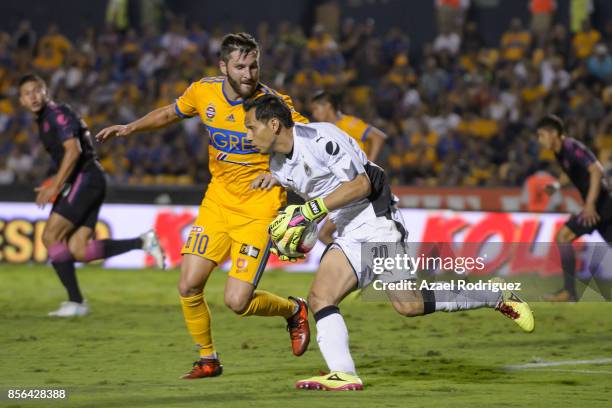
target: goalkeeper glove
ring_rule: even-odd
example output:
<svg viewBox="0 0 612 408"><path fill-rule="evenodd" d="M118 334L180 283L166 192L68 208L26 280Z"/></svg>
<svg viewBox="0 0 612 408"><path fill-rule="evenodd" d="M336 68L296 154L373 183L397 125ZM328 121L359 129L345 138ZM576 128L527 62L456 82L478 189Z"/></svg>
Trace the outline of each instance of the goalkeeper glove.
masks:
<svg viewBox="0 0 612 408"><path fill-rule="evenodd" d="M269 232L273 241L277 248L283 252L296 253L298 245L300 244L303 232L308 223L320 221L328 212L322 198L311 200L300 206L292 205L285 208L272 222L269 227Z"/></svg>
<svg viewBox="0 0 612 408"><path fill-rule="evenodd" d="M294 257L292 256L288 256L281 253L280 250L274 247L270 247L270 252L276 255L280 261L290 262L293 263L298 262L296 261L300 259L304 259L307 257L303 254L298 254L298 255Z"/></svg>

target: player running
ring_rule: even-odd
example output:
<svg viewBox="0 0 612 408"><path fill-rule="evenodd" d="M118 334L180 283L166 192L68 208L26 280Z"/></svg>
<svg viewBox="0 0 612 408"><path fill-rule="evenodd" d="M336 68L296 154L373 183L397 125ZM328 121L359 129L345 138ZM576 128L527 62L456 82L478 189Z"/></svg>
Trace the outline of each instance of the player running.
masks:
<svg viewBox="0 0 612 408"><path fill-rule="evenodd" d="M262 175L252 185L265 188L280 184L295 191L307 202L302 206L288 206L269 226L274 243L289 242L288 248L294 251L308 222L320 221L327 213L338 227L338 236L323 255L308 297L309 305L316 321L318 345L330 371L327 375L313 377L296 382L297 388L335 390L359 390L363 388L361 379L357 376L354 363L349 350L348 331L338 306L339 302L349 293L359 287L365 287L375 279L369 268L363 268L361 256L362 244L383 242L387 248L404 247L407 233L382 169L369 161L353 139L333 125L325 123L297 124L292 119L290 108L279 98L273 95L267 95L243 103L246 113L247 139L262 152L270 153L270 167L272 175ZM416 290L412 291L386 291L394 307L403 316L418 316L440 311L453 311L486 307L494 308L513 320L526 332L534 331L534 320L530 308L513 293L466 290ZM395 271L392 276L384 277L390 282L414 279L413 275Z"/></svg>
<svg viewBox="0 0 612 408"><path fill-rule="evenodd" d="M36 204L42 208L48 203L54 202L42 235L42 241L47 249L52 265L68 293L68 301L62 302L58 310L49 313L49 316L61 317L82 316L87 315L90 310L88 303L81 294L75 271L75 262L87 262L112 257L134 249L142 249L153 256L158 267L164 268L164 254L154 231L149 231L136 238L121 240L93 240L95 228L101 206L105 198L106 184L104 172L96 156L87 126L69 106L51 101L45 81L36 75L30 74L22 77L18 84L21 105L36 116L40 139L50 156L57 171L51 182L34 189L37 193Z"/></svg>
<svg viewBox="0 0 612 408"><path fill-rule="evenodd" d="M186 325L199 350L200 357L182 378L191 379L216 376L222 374L222 367L213 344L210 312L203 293L204 287L212 270L230 255L232 262L225 288L225 304L240 316L281 316L287 319L293 352L297 356L304 354L309 342L309 331L306 302L301 298L284 298L256 288L265 268L269 250L267 227L286 200L285 192L279 187L266 191L254 191L250 189L251 182L263 171L268 170L268 158L260 153L246 138L244 123L243 99L250 96L276 92L259 82L259 48L255 39L247 33L227 34L222 40L219 65L223 76L205 78L191 84L175 103L158 109L129 124L108 127L98 133L97 139L103 141L115 136L124 137L138 132L159 129L184 119L199 115L210 135L209 164L212 178L200 206L199 212L182 251L183 257L178 288ZM292 110L293 120L308 122L303 116ZM290 97L280 95L290 105Z"/></svg>
<svg viewBox="0 0 612 408"><path fill-rule="evenodd" d="M558 162L577 189L584 200L584 207L581 213L572 215L557 234L556 239L559 249L564 277L564 287L556 293L545 298L550 301L577 301L575 282L575 251L571 244L575 240L582 235L589 234L597 230L608 245L612 244L612 189L604 176L603 167L590 149L576 139L567 136L563 121L558 117L552 114L544 117L537 123L536 130L539 143L545 149L553 151ZM605 251L596 251L595 257L601 260ZM598 262L595 258L591 265L595 266Z"/></svg>
<svg viewBox="0 0 612 408"><path fill-rule="evenodd" d="M332 123L352 137L366 154L367 159L371 162L375 163L378 157L387 137L385 133L373 126L354 116L344 114L341 110L341 100L339 95L334 95L326 91L319 91L312 97L311 104L312 117L318 122L327 122ZM327 245L333 242L333 233L337 230L332 221L328 219L319 230L319 238L323 243Z"/></svg>

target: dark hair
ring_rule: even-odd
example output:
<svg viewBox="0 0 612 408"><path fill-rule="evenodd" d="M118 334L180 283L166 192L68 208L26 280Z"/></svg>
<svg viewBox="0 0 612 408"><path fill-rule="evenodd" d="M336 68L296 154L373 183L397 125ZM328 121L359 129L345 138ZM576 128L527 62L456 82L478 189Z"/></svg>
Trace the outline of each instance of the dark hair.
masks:
<svg viewBox="0 0 612 408"><path fill-rule="evenodd" d="M221 43L220 53L219 58L226 63L229 59L229 55L234 51L239 50L240 55L247 54L253 51L259 52L259 45L253 36L244 32L239 33L231 33L224 36Z"/></svg>
<svg viewBox="0 0 612 408"><path fill-rule="evenodd" d="M322 90L315 93L311 99L312 102L329 102L332 106L335 111L341 110L342 100L341 95L324 90Z"/></svg>
<svg viewBox="0 0 612 408"><path fill-rule="evenodd" d="M39 76L35 74L31 73L30 73L23 76L19 79L18 85L18 89L22 89L20 88L25 84L29 82L38 82L42 84L42 85L46 87L46 82Z"/></svg>
<svg viewBox="0 0 612 408"><path fill-rule="evenodd" d="M539 120L536 125L536 130L545 128L548 129L556 130L559 135L565 134L565 126L561 118L553 114L549 114Z"/></svg>
<svg viewBox="0 0 612 408"><path fill-rule="evenodd" d="M255 110L255 116L257 120L266 123L273 118L277 118L284 127L289 128L294 126L291 109L287 105L280 97L270 94L269 94L245 100L243 104L244 111L247 112L254 108Z"/></svg>

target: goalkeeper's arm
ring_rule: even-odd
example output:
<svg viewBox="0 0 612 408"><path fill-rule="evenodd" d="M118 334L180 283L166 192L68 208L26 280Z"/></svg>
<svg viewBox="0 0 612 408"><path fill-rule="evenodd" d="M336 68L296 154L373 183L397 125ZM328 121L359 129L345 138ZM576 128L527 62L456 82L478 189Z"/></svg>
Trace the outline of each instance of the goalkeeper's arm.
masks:
<svg viewBox="0 0 612 408"><path fill-rule="evenodd" d="M358 201L369 196L371 192L371 184L368 176L364 173L357 175L353 180L343 183L335 190L327 196L323 198L323 203L329 212L347 205L353 202Z"/></svg>
<svg viewBox="0 0 612 408"><path fill-rule="evenodd" d="M270 225L269 230L273 242L279 249L288 248L291 252L295 252L305 228L307 222L318 222L323 219L328 212L340 208L349 204L367 197L371 192L371 184L369 179L366 174L359 174L353 180L343 183L335 190L324 198L318 198L311 200L300 206L294 205L289 206L276 217Z"/></svg>

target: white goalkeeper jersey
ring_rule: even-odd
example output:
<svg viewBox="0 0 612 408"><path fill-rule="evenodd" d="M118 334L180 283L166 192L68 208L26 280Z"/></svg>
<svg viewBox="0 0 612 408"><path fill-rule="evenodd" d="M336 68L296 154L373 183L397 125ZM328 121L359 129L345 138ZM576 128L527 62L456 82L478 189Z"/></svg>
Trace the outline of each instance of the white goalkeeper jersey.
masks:
<svg viewBox="0 0 612 408"><path fill-rule="evenodd" d="M325 197L338 188L342 183L353 180L357 175L366 173L372 185L372 192L370 196L330 212L329 216L337 226L339 235L347 233L363 224L380 216L388 216L394 201L383 170L369 161L354 139L331 123L318 123L302 124L296 123L293 129L294 139L293 152L289 155L274 152L270 159L270 168L273 176L285 187L294 191L305 200Z"/></svg>

